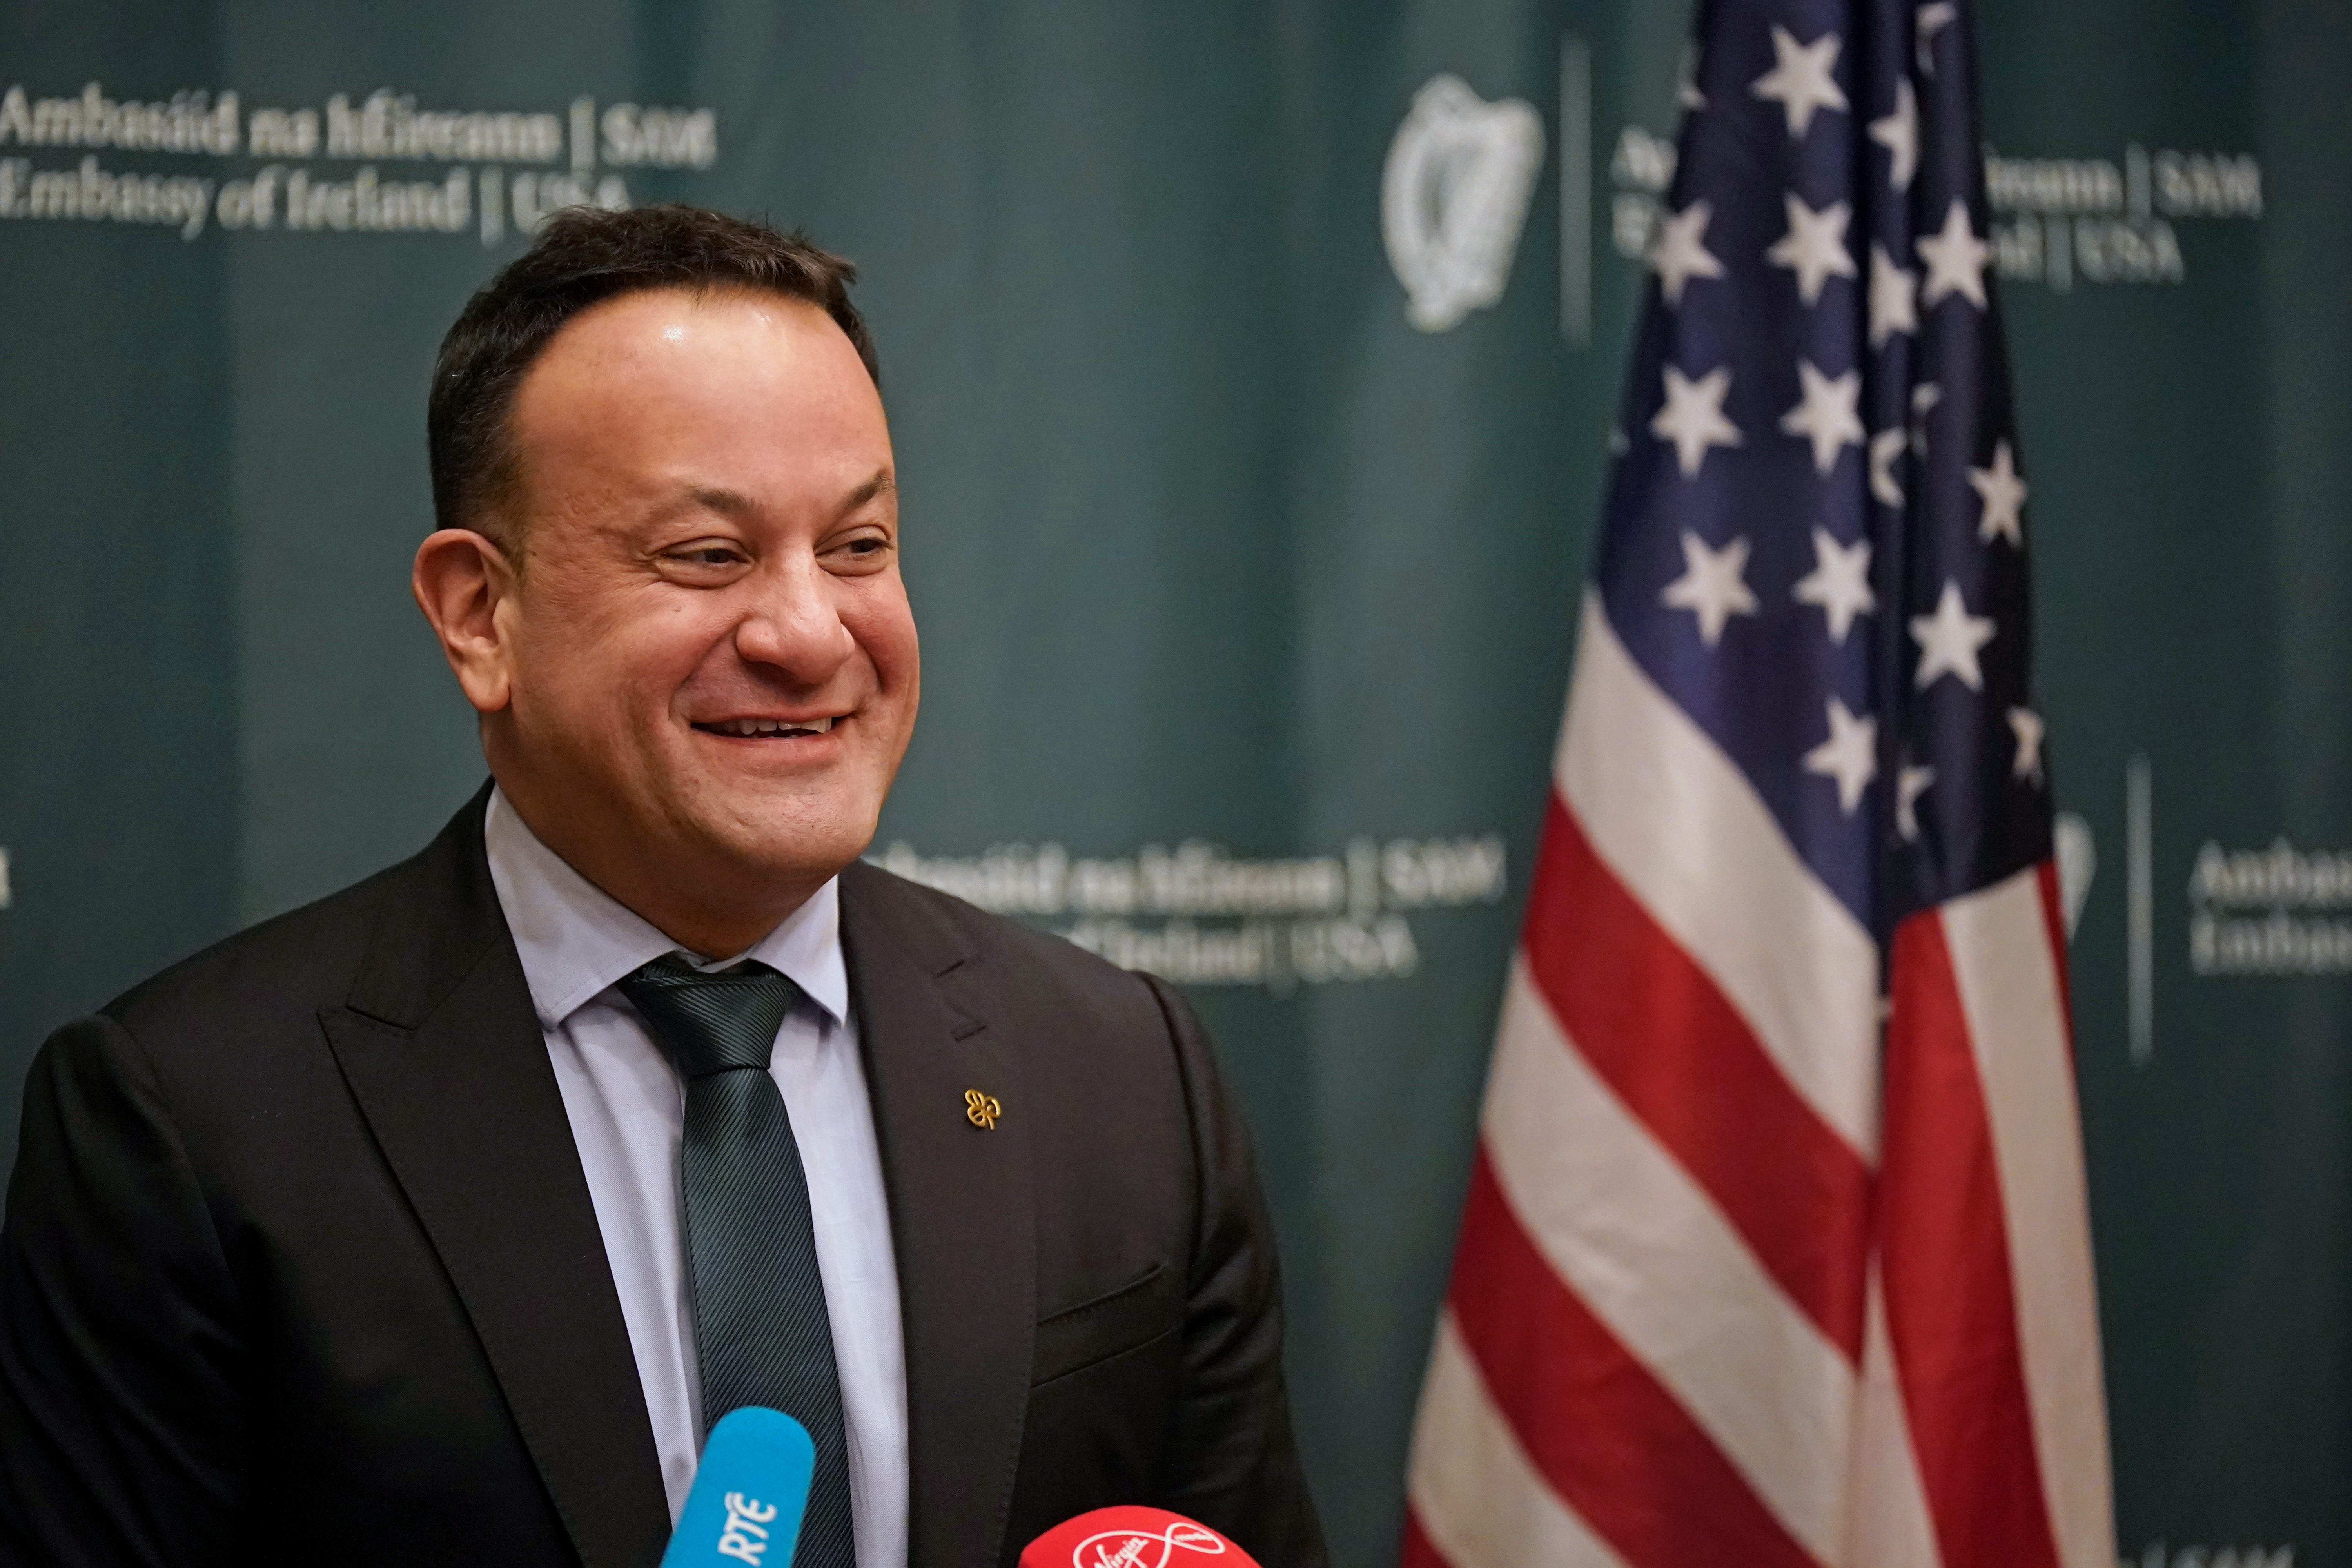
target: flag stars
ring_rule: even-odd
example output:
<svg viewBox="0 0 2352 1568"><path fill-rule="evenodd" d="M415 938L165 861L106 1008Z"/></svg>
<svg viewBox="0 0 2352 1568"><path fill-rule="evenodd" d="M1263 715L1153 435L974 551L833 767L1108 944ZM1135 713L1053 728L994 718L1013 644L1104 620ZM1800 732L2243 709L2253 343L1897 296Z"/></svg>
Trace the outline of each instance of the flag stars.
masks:
<svg viewBox="0 0 2352 1568"><path fill-rule="evenodd" d="M1935 782L1936 773L1932 767L1922 765L1905 765L1898 770L1896 784L1895 819L1898 837L1905 843L1916 842L1920 836L1916 812L1919 799Z"/></svg>
<svg viewBox="0 0 2352 1568"><path fill-rule="evenodd" d="M1981 311L1988 304L1983 275L1993 247L1975 235L1965 203L1956 198L1950 204L1940 232L1916 241L1916 251L1928 267L1919 302L1931 308L1949 294L1959 294Z"/></svg>
<svg viewBox="0 0 2352 1568"><path fill-rule="evenodd" d="M1916 310L1917 279L1911 271L1896 265L1884 247L1874 244L1871 247L1871 273L1868 292L1869 328L1868 342L1873 350L1880 349L1895 333L1916 334L1918 325Z"/></svg>
<svg viewBox="0 0 2352 1568"><path fill-rule="evenodd" d="M1832 76L1842 44L1838 34L1826 34L1810 45L1801 45L1784 28L1775 24L1770 29L1776 61L1774 68L1751 83L1751 92L1757 99L1780 101L1785 110L1789 134L1799 139L1806 134L1817 109L1848 110L1848 101Z"/></svg>
<svg viewBox="0 0 2352 1568"><path fill-rule="evenodd" d="M1833 779L1836 784L1841 813L1853 816L1867 786L1877 774L1875 718L1855 716L1834 696L1827 703L1828 738L1804 754L1801 763L1806 772Z"/></svg>
<svg viewBox="0 0 2352 1568"><path fill-rule="evenodd" d="M1915 456L1923 459L1927 457L1928 442L1927 417L1942 400L1942 389L1939 384L1927 383L1914 387L1911 395L1912 422L1911 441Z"/></svg>
<svg viewBox="0 0 2352 1568"><path fill-rule="evenodd" d="M1852 209L1843 200L1818 211L1809 208L1793 192L1783 194L1788 231L1764 253L1769 262L1796 271L1800 297L1808 307L1815 305L1829 276L1856 277L1857 269L1845 242Z"/></svg>
<svg viewBox="0 0 2352 1568"><path fill-rule="evenodd" d="M1958 19L1957 6L1948 0L1934 0L1917 6L1915 13L1916 55L1920 73L1928 76L1936 75L1934 41L1939 31Z"/></svg>
<svg viewBox="0 0 2352 1568"><path fill-rule="evenodd" d="M1815 526L1811 533L1816 561L1814 569L1793 585L1792 595L1797 602L1822 609L1832 643L1842 646L1857 616L1875 612L1876 600L1868 581L1872 547L1866 539L1843 547L1825 530Z"/></svg>
<svg viewBox="0 0 2352 1568"><path fill-rule="evenodd" d="M2043 783L2042 747L2045 731L2045 721L2029 708L2015 707L2008 710L2007 718L2016 742L2011 775L2013 779L2029 782L2038 787Z"/></svg>
<svg viewBox="0 0 2352 1568"><path fill-rule="evenodd" d="M1895 475L1895 465L1904 453L1910 434L1898 426L1871 437L1868 447L1868 479L1870 492L1874 500L1886 507L1900 509L1905 503L1905 493Z"/></svg>
<svg viewBox="0 0 2352 1568"><path fill-rule="evenodd" d="M1871 139L1887 149L1890 155L1890 185L1898 193L1906 191L1917 169L1917 114L1916 95L1908 79L1897 79L1895 107L1888 116L1870 121L1867 130Z"/></svg>
<svg viewBox="0 0 2352 1568"><path fill-rule="evenodd" d="M1717 647L1731 615L1756 615L1759 604L1743 578L1751 546L1745 537L1736 538L1718 551L1712 550L1694 533L1686 530L1680 535L1685 572L1663 590L1660 602L1668 608L1691 610L1696 616L1702 642L1710 649Z"/></svg>
<svg viewBox="0 0 2352 1568"><path fill-rule="evenodd" d="M1990 618L1969 616L1958 583L1947 579L1934 615L1911 617L1908 627L1921 652L1915 680L1916 688L1924 690L1942 675L1950 674L1972 691L1982 690L1982 675L1978 653L1995 635L1995 624Z"/></svg>
<svg viewBox="0 0 2352 1568"><path fill-rule="evenodd" d="M2014 547L2022 548L2021 509L2028 495L2028 488L2016 472L2011 444L2005 438L1997 442L1992 465L1987 468L1970 468L1968 471L1969 482L1982 501L1978 533L1980 540L1989 543L1997 538L2004 538Z"/></svg>
<svg viewBox="0 0 2352 1568"><path fill-rule="evenodd" d="M1823 375L1810 361L1799 361L1801 403L1784 416L1780 424L1783 433L1810 438L1816 471L1825 476L1832 471L1844 445L1863 446L1866 437L1857 411L1861 378L1855 370L1834 378Z"/></svg>
<svg viewBox="0 0 2352 1568"><path fill-rule="evenodd" d="M1648 261L1659 276L1662 293L1669 305L1678 307L1685 286L1693 278L1719 279L1725 275L1721 260L1705 248L1703 234L1713 214L1710 203L1700 199L1662 221Z"/></svg>
<svg viewBox="0 0 2352 1568"><path fill-rule="evenodd" d="M1728 366L1719 366L1694 382L1671 364L1664 369L1664 404L1649 426L1652 435L1675 446L1679 468L1685 477L1696 476L1710 447L1739 447L1743 434L1724 414L1722 405L1733 375Z"/></svg>

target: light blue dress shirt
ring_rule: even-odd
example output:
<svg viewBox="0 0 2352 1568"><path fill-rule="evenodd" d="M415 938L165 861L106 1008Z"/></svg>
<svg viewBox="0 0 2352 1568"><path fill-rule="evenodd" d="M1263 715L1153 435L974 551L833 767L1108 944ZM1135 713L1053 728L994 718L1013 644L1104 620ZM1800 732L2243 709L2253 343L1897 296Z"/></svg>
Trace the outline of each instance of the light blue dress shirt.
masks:
<svg viewBox="0 0 2352 1568"><path fill-rule="evenodd" d="M494 888L512 932L584 1172L627 1328L674 1521L694 1479L701 1432L698 1378L682 1254L679 1158L684 1094L674 1069L615 983L647 962L683 949L586 879L541 841L495 789L485 819L485 842ZM845 1411L857 1563L863 1568L902 1568L906 1561L908 1459L901 1318L888 1211L839 934L838 881L832 881L749 952L718 960L686 954L703 968L754 958L789 976L804 994L781 1026L770 1069L786 1104L806 1178Z"/></svg>

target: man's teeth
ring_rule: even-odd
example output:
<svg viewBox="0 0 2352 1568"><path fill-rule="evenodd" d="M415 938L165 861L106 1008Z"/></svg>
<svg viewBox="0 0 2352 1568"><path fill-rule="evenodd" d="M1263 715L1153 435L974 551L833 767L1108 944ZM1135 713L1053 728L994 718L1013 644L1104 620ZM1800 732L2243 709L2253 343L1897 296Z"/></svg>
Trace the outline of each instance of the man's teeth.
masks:
<svg viewBox="0 0 2352 1568"><path fill-rule="evenodd" d="M768 719L744 719L717 721L707 727L723 734L745 738L775 734L809 733L825 733L835 722L832 717L826 717L806 721L797 722Z"/></svg>

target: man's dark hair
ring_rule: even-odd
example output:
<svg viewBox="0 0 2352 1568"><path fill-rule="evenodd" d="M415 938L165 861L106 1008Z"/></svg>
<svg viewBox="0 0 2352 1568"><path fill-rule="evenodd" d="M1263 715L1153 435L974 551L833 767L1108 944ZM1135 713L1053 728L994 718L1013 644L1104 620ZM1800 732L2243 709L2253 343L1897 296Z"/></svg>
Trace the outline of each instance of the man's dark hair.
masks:
<svg viewBox="0 0 2352 1568"><path fill-rule="evenodd" d="M428 404L428 450L434 507L438 526L481 531L520 566L521 542L505 512L521 478L509 427L518 391L530 368L568 321L601 300L649 289L745 289L775 294L816 305L842 328L878 386L880 373L870 334L847 293L855 266L795 235L702 208L675 205L614 212L586 207L569 208L550 218L529 250L504 268L472 297L440 344Z"/></svg>

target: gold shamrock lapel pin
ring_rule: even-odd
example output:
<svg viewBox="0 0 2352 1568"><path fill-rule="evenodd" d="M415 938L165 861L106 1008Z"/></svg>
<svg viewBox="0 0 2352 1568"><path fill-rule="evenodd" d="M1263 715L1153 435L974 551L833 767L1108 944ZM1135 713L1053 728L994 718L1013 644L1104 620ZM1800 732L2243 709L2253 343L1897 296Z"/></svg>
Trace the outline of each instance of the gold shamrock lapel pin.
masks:
<svg viewBox="0 0 2352 1568"><path fill-rule="evenodd" d="M971 1124L983 1130L993 1130L1002 1110L1001 1102L994 1097L978 1089L970 1089L965 1093L965 1116Z"/></svg>

